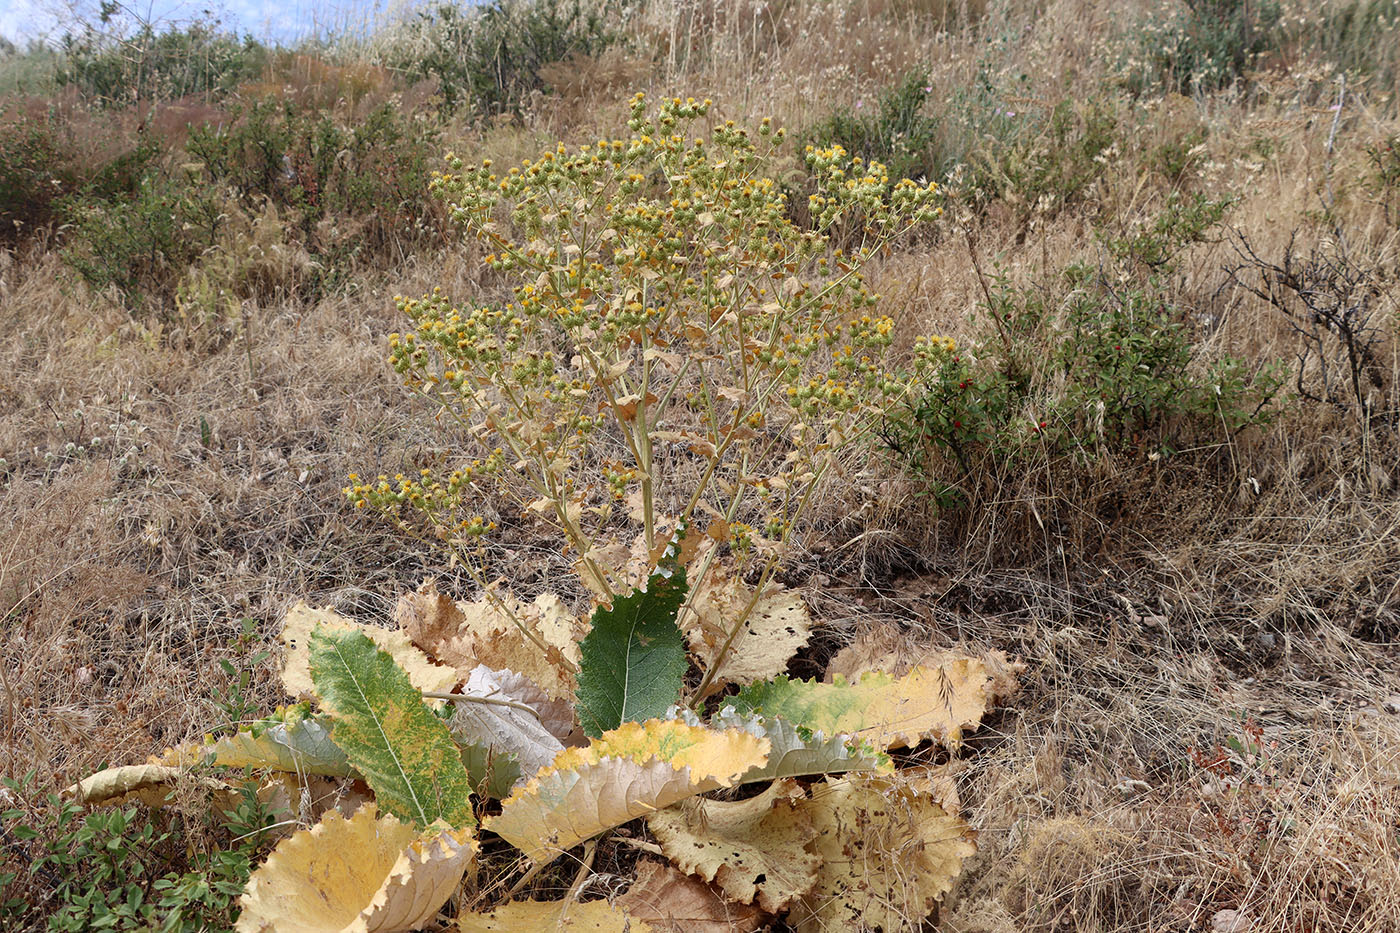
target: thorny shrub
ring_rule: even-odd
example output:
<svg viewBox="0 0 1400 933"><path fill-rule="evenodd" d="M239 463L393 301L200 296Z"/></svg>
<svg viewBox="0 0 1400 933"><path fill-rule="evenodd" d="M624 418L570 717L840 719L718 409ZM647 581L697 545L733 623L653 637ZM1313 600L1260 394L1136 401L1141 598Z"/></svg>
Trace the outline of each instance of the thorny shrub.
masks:
<svg viewBox="0 0 1400 933"><path fill-rule="evenodd" d="M513 282L513 300L501 306L458 307L442 292L399 302L415 330L391 336L391 363L407 384L482 441L485 456L442 473L359 479L345 491L357 506L414 513L473 568L480 539L496 526L484 503L509 503L554 525L577 556L583 581L605 599L617 585L597 556L639 524L648 552L666 543L664 524L701 520L744 561L758 555L763 589L814 487L830 467L834 448L869 431L902 387L881 365L894 328L861 278L860 267L908 230L937 217L937 185L891 180L882 164L851 157L842 148L810 149L805 156L820 185L809 201L811 228L796 226L770 171L786 134L766 120L754 134L726 120L702 135L692 127L709 113L710 103L669 98L650 116L640 94L631 102L630 138L557 149L509 170L455 159L433 185L458 223L490 250L485 262ZM837 232L854 250L833 250L828 239Z"/></svg>

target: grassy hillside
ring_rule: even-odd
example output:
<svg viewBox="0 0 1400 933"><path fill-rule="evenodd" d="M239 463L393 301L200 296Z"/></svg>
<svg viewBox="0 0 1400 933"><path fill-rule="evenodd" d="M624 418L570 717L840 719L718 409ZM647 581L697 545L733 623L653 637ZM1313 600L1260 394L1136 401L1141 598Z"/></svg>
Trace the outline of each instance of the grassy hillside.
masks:
<svg viewBox="0 0 1400 933"><path fill-rule="evenodd" d="M473 435L406 390L386 359L390 335L411 327L391 297L442 291L465 308L511 300L512 280L429 191L445 153L511 167L555 148L623 137L633 93L713 99L712 118L788 129L773 175L797 224L808 224L818 181L802 152L837 145L900 176L939 182L942 216L867 259L864 284L895 323L889 357L907 371L906 390L874 429L845 448L794 522L778 578L802 593L819 627L791 674L821 678L832 655L854 642L886 657L1002 650L1024 662L1020 689L952 754L959 800L979 847L935 915L940 930L1381 931L1400 929L1400 50L1396 0L1330 0L1324 3L844 0L720 4L706 0L504 0L469 13L446 7L336 43L273 49L198 26L166 33L82 34L63 48L0 51L0 387L0 768L6 776L0 927L81 930L110 914L114 930L227 930L250 866L277 841L251 797L227 820L191 792L172 809L87 819L52 794L103 765L132 763L283 704L277 633L298 600L390 625L396 601L428 576L455 598L477 598L477 580L413 515L401 525L346 500L347 478L454 469L482 454ZM475 506L498 526L480 545L523 599L552 591L576 608L589 600L562 535L504 497ZM619 892L633 875L639 847L608 840L580 884L585 901ZM573 870L536 880L533 897L572 884ZM909 760L943 763L950 755L924 745ZM500 889L463 896L478 908L499 902Z"/></svg>

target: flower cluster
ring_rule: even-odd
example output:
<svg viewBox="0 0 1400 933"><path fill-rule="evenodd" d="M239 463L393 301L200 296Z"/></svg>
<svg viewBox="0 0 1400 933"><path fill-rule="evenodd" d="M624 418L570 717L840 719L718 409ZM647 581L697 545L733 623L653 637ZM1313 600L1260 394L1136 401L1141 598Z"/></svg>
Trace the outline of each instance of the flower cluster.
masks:
<svg viewBox="0 0 1400 933"><path fill-rule="evenodd" d="M478 442L498 448L492 457L447 474L353 483L346 491L356 503L389 510L418 509L452 540L484 534L490 524L477 516L483 496L554 524L585 563L609 539L631 540L626 521L637 520L650 547L661 524L699 512L726 525L736 553L763 538L785 540L838 440L850 440L878 423L900 381L884 368L894 323L873 311L878 301L861 276L862 266L911 228L939 214L937 185L891 180L884 166L833 147L806 153L818 185L809 203L811 224L797 225L781 187L769 176L787 134L765 119L754 132L725 120L696 131L712 102L668 97L654 107L640 94L632 102L627 137L554 148L508 169L453 157L431 185L457 222L483 246L486 264L511 283L511 300L496 306L462 307L438 291L418 299L397 299L414 329L390 337L390 362L407 386L435 402ZM606 585L606 572L584 566L590 585ZM612 508L626 499L626 517Z"/></svg>

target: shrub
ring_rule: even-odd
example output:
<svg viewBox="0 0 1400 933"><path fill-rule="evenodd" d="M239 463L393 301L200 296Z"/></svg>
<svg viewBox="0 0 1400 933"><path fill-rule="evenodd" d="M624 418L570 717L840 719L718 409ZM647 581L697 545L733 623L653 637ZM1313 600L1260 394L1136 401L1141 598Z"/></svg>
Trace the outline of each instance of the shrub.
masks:
<svg viewBox="0 0 1400 933"><path fill-rule="evenodd" d="M35 114L13 104L0 112L0 243L17 241L34 229L51 223L56 217L58 204L64 196L76 190L79 182L72 144L57 114L49 107Z"/></svg>
<svg viewBox="0 0 1400 933"><path fill-rule="evenodd" d="M1133 62L1128 71L1128 86L1139 94L1153 91L1210 92L1229 86L1246 75L1259 57L1280 44L1282 11L1276 0L1186 0L1184 7L1173 10L1168 16L1157 16L1141 25Z"/></svg>
<svg viewBox="0 0 1400 933"><path fill-rule="evenodd" d="M865 112L844 108L804 131L801 138L804 143L824 147L839 145L854 155L884 163L893 177L941 179L949 165L937 149L939 124L936 119L924 113L926 101L932 90L930 74L921 68L909 72L897 83L881 93L877 102Z"/></svg>
<svg viewBox="0 0 1400 933"><path fill-rule="evenodd" d="M222 202L207 189L161 175L152 169L142 177L134 196L106 198L90 190L67 201L64 209L72 224L63 253L65 261L90 285L98 289L115 288L129 306L135 309L168 302L185 270L206 249L214 245L222 219Z"/></svg>
<svg viewBox="0 0 1400 933"><path fill-rule="evenodd" d="M1064 268L1058 288L1015 287L1002 280L989 287L979 332L969 346L960 349L943 340L919 342L911 377L919 387L910 400L887 418L882 434L885 443L905 461L941 506L958 505L985 479L1049 457L1074 463L1110 456L1171 455L1183 437L1223 429L1228 435L1269 418L1268 406L1282 385L1279 365L1254 366L1231 356L1203 366L1197 362L1188 317L1170 303L1163 281L1182 247L1200 238L1223 210L1223 204L1196 199L1187 206L1174 201L1156 222L1135 235L1105 242L1122 263L1103 270L1080 263Z"/></svg>
<svg viewBox="0 0 1400 933"><path fill-rule="evenodd" d="M115 107L139 101L168 101L191 95L222 96L259 73L267 61L268 49L250 37L240 40L219 31L217 23L197 23L184 28L174 28L158 33L149 25L143 25L133 34L122 39L90 27L80 35L66 35L63 41L63 59L58 75L59 83L75 87L87 98Z"/></svg>
<svg viewBox="0 0 1400 933"><path fill-rule="evenodd" d="M384 57L389 65L410 80L436 79L445 108L450 111L466 104L480 114L517 113L531 92L549 89L543 73L548 66L578 55L595 55L617 41L608 7L577 0L496 0L467 11L446 3L419 13L418 19L391 44Z"/></svg>

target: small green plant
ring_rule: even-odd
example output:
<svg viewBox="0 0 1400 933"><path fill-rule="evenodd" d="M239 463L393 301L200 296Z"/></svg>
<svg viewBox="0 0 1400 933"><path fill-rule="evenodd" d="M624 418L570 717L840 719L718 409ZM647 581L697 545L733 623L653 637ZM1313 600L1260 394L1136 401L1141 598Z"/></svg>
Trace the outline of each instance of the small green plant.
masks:
<svg viewBox="0 0 1400 933"><path fill-rule="evenodd" d="M3 781L8 800L28 803L27 809L11 808L2 813L6 836L6 864L15 868L0 874L5 896L0 915L27 924L46 917L43 928L56 933L86 933L95 929L127 933L186 933L231 927L236 899L248 880L252 861L265 842L270 816L251 784L240 785L234 804L210 829L173 816L135 806L91 811L55 793L36 801L34 774ZM205 836L212 830L226 848L203 852L186 848L195 836Z"/></svg>

